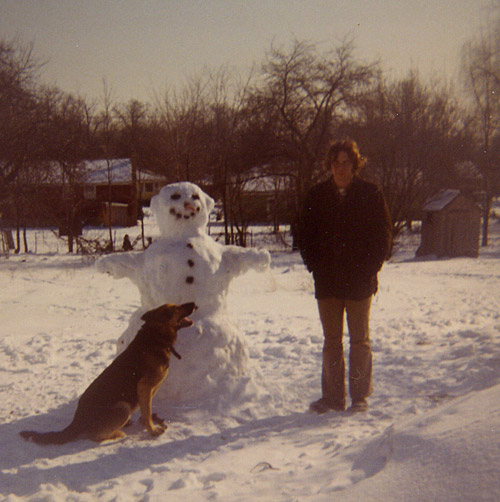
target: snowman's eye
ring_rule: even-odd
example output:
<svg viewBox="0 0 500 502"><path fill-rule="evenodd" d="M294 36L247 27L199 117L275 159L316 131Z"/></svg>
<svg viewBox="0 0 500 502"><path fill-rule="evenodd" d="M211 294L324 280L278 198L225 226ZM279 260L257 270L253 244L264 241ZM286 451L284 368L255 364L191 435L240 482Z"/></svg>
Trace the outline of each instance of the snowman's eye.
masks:
<svg viewBox="0 0 500 502"><path fill-rule="evenodd" d="M182 197L181 196L179 193L175 193L171 195L171 199L174 200L178 200Z"/></svg>
<svg viewBox="0 0 500 502"><path fill-rule="evenodd" d="M198 200L200 199L199 195L195 194L193 194L192 197L193 200Z"/></svg>

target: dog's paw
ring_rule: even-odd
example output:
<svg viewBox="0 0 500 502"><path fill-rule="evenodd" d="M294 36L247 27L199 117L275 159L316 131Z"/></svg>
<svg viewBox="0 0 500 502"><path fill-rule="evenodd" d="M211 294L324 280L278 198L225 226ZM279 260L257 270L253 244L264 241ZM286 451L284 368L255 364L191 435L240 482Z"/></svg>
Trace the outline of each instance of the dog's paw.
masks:
<svg viewBox="0 0 500 502"><path fill-rule="evenodd" d="M151 435L154 436L158 436L164 433L167 428L167 425L165 424L160 424L162 425L157 425L152 427L150 431Z"/></svg>
<svg viewBox="0 0 500 502"><path fill-rule="evenodd" d="M166 425L166 420L160 417L155 413L153 413L152 416L152 420L154 424L165 425Z"/></svg>

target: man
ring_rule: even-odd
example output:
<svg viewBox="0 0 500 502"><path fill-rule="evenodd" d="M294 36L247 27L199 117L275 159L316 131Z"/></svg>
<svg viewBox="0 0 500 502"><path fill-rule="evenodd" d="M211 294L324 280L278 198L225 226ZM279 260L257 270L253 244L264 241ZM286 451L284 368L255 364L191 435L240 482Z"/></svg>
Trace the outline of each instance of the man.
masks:
<svg viewBox="0 0 500 502"><path fill-rule="evenodd" d="M322 374L322 397L311 404L310 409L318 413L323 413L329 410L344 411L346 404L345 377L345 366L342 341L344 312L346 312L350 338L349 369L349 391L352 402L351 411L365 411L368 407L367 399L372 391L372 356L369 335L369 315L372 297L376 293L378 286L377 275L390 249L392 238L392 223L383 195L377 186L359 178L358 173L365 160L360 154L356 143L350 140L334 142L330 147L325 160L325 166L331 173L329 179L313 187L307 195L299 228L299 246L304 263L313 275L317 302L324 335Z"/></svg>

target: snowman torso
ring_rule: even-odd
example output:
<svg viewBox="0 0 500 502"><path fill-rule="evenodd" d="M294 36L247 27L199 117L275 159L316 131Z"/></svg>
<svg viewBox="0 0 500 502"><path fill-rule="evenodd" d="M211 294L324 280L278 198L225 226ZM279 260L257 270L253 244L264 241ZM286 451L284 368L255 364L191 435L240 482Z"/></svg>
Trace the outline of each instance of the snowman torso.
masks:
<svg viewBox="0 0 500 502"><path fill-rule="evenodd" d="M194 236L173 242L168 240L162 239L153 244L144 254L143 266L137 278L137 285L141 293L141 299L144 308L149 309L165 303L184 303L194 301L198 307L197 317L202 317L224 307L227 288L231 277L220 268L224 248L208 236Z"/></svg>

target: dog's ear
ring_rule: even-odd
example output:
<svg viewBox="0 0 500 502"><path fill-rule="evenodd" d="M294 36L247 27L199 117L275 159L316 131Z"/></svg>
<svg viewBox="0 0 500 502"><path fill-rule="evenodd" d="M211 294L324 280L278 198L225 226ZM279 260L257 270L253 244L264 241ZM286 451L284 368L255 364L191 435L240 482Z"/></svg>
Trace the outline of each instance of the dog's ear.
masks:
<svg viewBox="0 0 500 502"><path fill-rule="evenodd" d="M149 311L142 315L141 319L147 322L159 321L162 322L167 321L172 318L173 314L174 314L174 310L173 306L169 304L165 304L155 309Z"/></svg>

